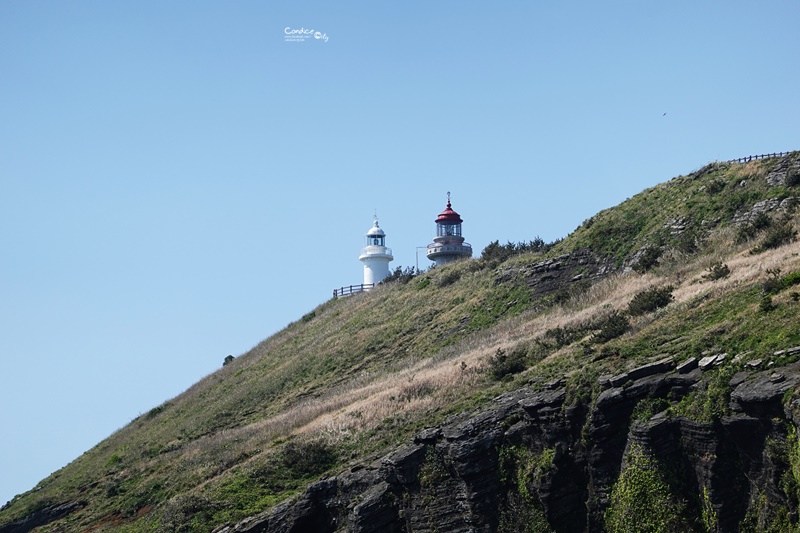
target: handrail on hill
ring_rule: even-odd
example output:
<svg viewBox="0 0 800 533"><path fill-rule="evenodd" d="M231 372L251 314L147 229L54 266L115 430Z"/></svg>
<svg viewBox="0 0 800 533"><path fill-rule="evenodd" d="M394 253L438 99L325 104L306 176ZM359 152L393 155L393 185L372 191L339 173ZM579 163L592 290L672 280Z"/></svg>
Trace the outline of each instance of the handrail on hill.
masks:
<svg viewBox="0 0 800 533"><path fill-rule="evenodd" d="M363 292L376 286L373 284L360 284L358 285L353 285L342 287L338 289L333 289L333 297L336 298L350 295Z"/></svg>
<svg viewBox="0 0 800 533"><path fill-rule="evenodd" d="M782 157L788 155L793 152L779 152L781 153L776 153L756 155L748 156L743 158L739 158L726 161L728 163L745 163L756 160L761 159L771 158L778 157Z"/></svg>

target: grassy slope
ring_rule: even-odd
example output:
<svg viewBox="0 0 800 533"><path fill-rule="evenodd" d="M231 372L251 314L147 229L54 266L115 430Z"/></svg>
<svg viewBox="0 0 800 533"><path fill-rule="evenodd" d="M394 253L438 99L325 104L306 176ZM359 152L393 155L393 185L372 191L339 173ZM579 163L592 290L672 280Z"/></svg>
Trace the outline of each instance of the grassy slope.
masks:
<svg viewBox="0 0 800 533"><path fill-rule="evenodd" d="M705 351L750 352L749 359L800 343L794 320L800 307L787 287L773 295L774 310L766 313L760 307L766 268L782 268L781 276L800 269L797 243L752 256L753 241L736 245L730 221L736 212L764 199L800 196L800 187L768 187L764 178L778 160L765 160L742 165L716 164L650 189L592 217L546 254L553 255L588 246L622 264L648 245L665 251L659 267L644 275L632 273L607 280L565 303L532 302L523 281L498 284L493 263L470 261L430 271L404 284L395 283L352 298L329 301L180 395L145 414L39 484L34 491L18 496L0 514L0 526L46 506L67 501L85 501L89 505L58 524L69 530L82 530L92 525L138 531L171 527L202 531L210 525L236 520L264 509L302 489L309 481L402 441L425 425L439 422L449 414L479 406L498 393L519 386L535 377L560 377L569 372L575 402L590 394L599 374L616 371L663 353L684 357ZM675 286L673 305L634 320L628 334L605 343L592 342L592 329L613 309L623 309L635 294L649 286L669 284ZM485 368L499 347L511 353L516 348L530 368L498 382ZM730 276L713 282L702 279L712 260L724 260L733 270ZM714 416L715 406L694 398L681 408L700 417ZM503 266L528 264L542 259L542 254L526 254L509 259ZM571 336L557 343L550 333L557 327ZM314 457L316 461L305 465L297 457Z"/></svg>

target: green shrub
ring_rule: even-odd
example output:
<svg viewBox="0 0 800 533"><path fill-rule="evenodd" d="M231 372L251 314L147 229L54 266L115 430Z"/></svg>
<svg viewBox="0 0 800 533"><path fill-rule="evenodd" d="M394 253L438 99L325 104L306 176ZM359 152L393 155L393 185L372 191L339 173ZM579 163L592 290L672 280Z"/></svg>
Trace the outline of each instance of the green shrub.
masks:
<svg viewBox="0 0 800 533"><path fill-rule="evenodd" d="M695 389L681 399L679 403L671 408L672 413L677 416L684 416L692 420L703 422L713 422L730 413L730 396L731 390L730 381L736 370L736 365L728 365L708 373L712 374L705 380L697 384Z"/></svg>
<svg viewBox="0 0 800 533"><path fill-rule="evenodd" d="M782 223L773 225L768 228L763 239L758 247L753 250L754 253L759 253L766 250L777 248L785 244L792 242L795 238L797 233L793 228L789 221L785 221Z"/></svg>
<svg viewBox="0 0 800 533"><path fill-rule="evenodd" d="M200 495L192 493L185 493L177 496L167 501L162 512L161 525L164 531L191 532L207 530L205 526L210 522L215 512L222 508L219 503Z"/></svg>
<svg viewBox="0 0 800 533"><path fill-rule="evenodd" d="M627 312L631 316L638 316L646 314L668 305L673 299L672 291L675 289L670 285L663 287L654 287L637 293L629 304Z"/></svg>
<svg viewBox="0 0 800 533"><path fill-rule="evenodd" d="M797 525L792 523L794 513L790 514L785 505L778 504L774 498L768 497L762 490L757 490L751 496L747 511L739 525L738 531L745 533L797 533L800 529Z"/></svg>
<svg viewBox="0 0 800 533"><path fill-rule="evenodd" d="M726 187L726 182L720 179L712 179L706 186L706 192L712 195L722 191Z"/></svg>
<svg viewBox="0 0 800 533"><path fill-rule="evenodd" d="M632 418L641 422L647 422L655 415L663 411L669 407L669 403L666 399L649 397L641 400L636 404L632 414Z"/></svg>
<svg viewBox="0 0 800 533"><path fill-rule="evenodd" d="M643 250L637 262L633 267L634 270L639 273L644 273L658 265L662 252L660 248L652 246L649 246Z"/></svg>
<svg viewBox="0 0 800 533"><path fill-rule="evenodd" d="M730 270L727 264L724 264L717 260L708 267L708 272L702 278L712 281L724 278L730 274Z"/></svg>
<svg viewBox="0 0 800 533"><path fill-rule="evenodd" d="M780 275L781 271L778 267L773 269L767 269L768 278L764 281L763 281L761 286L763 294L768 295L773 295L795 285L800 284L800 271L793 272L782 277Z"/></svg>
<svg viewBox="0 0 800 533"><path fill-rule="evenodd" d="M443 287L450 285L454 283L459 280L461 276L461 272L457 269L453 269L438 278L438 286Z"/></svg>
<svg viewBox="0 0 800 533"><path fill-rule="evenodd" d="M488 366L491 376L495 379L499 380L511 375L521 372L527 368L526 359L526 351L518 347L511 351L511 353L507 353L502 348L498 348L494 356L490 357Z"/></svg>
<svg viewBox="0 0 800 533"><path fill-rule="evenodd" d="M589 406L600 391L598 376L598 366L587 365L582 367L567 378L565 386L566 392L566 397L563 405L566 407L572 407L580 405ZM605 346L601 353L606 351Z"/></svg>
<svg viewBox="0 0 800 533"><path fill-rule="evenodd" d="M165 402L165 403L159 406L153 408L149 411L148 412L146 416L147 419L151 419L153 418L162 412L168 407L170 406L170 402Z"/></svg>
<svg viewBox="0 0 800 533"><path fill-rule="evenodd" d="M433 445L426 448L425 460L420 469L418 478L421 488L425 491L432 491L449 477L448 471L441 453L439 453Z"/></svg>
<svg viewBox="0 0 800 533"><path fill-rule="evenodd" d="M756 214L756 216L751 220L741 224L738 228L737 233L737 242L743 243L752 239L760 232L766 229L772 225L772 219L763 211Z"/></svg>
<svg viewBox="0 0 800 533"><path fill-rule="evenodd" d="M614 311L607 317L598 322L595 329L600 329L595 333L594 338L597 342L603 343L623 335L630 328L630 324L627 318L624 314Z"/></svg>
<svg viewBox="0 0 800 533"><path fill-rule="evenodd" d="M800 440L798 437L798 432L794 425L789 425L786 440L787 459L789 466L785 475L785 479L783 484L785 493L800 501Z"/></svg>
<svg viewBox="0 0 800 533"><path fill-rule="evenodd" d="M555 453L555 449L545 449L536 455L523 446L505 446L499 450L498 458L500 477L508 492L500 513L499 533L543 533L552 531L544 512L544 507L538 494L538 490L546 478L551 475Z"/></svg>
<svg viewBox="0 0 800 533"><path fill-rule="evenodd" d="M311 440L291 441L285 445L281 453L280 460L281 465L298 477L317 476L330 468L338 461L338 454L334 447L322 439Z"/></svg>
<svg viewBox="0 0 800 533"><path fill-rule="evenodd" d="M503 262L511 256L513 252L513 244L509 242L505 245L500 245L498 240L495 240L487 245L483 250L480 259L486 262L493 262L491 261Z"/></svg>
<svg viewBox="0 0 800 533"><path fill-rule="evenodd" d="M767 313L777 308L771 296L766 295L762 297L759 303L759 310L764 313Z"/></svg>
<svg viewBox="0 0 800 533"><path fill-rule="evenodd" d="M381 282L381 284L387 284L395 281L405 285L418 274L415 267L409 267L403 268L402 266L398 266L385 278Z"/></svg>
<svg viewBox="0 0 800 533"><path fill-rule="evenodd" d="M689 227L682 231L674 243L676 249L686 254L693 254L697 252L703 240L702 234L694 227Z"/></svg>
<svg viewBox="0 0 800 533"><path fill-rule="evenodd" d="M800 284L800 271L796 271L786 275L782 279L782 283L784 289L797 284Z"/></svg>
<svg viewBox="0 0 800 533"><path fill-rule="evenodd" d="M673 493L657 460L647 455L638 446L632 446L626 456L626 465L612 489L610 505L604 515L606 530L610 533L654 533L683 532L692 530L686 518L686 504L680 496Z"/></svg>
<svg viewBox="0 0 800 533"><path fill-rule="evenodd" d="M779 268L766 269L767 276L768 276L766 280L762 282L761 287L763 294L766 295L776 294L782 290L783 286L780 276L781 269Z"/></svg>
<svg viewBox="0 0 800 533"><path fill-rule="evenodd" d="M530 252L543 252L553 247L558 241L546 243L538 236L534 239L527 242L512 243L510 241L503 245L500 245L498 240L493 241L486 246L482 252L480 259L485 263L501 263L514 255Z"/></svg>
<svg viewBox="0 0 800 533"><path fill-rule="evenodd" d="M718 516L715 509L713 507L708 489L703 486L701 501L701 517L703 525L706 531L710 533L719 531L719 523Z"/></svg>
<svg viewBox="0 0 800 533"><path fill-rule="evenodd" d="M579 327L557 327L546 330L543 336L546 339L550 339L554 341L557 349L568 345L582 338L586 333L586 328L578 326Z"/></svg>

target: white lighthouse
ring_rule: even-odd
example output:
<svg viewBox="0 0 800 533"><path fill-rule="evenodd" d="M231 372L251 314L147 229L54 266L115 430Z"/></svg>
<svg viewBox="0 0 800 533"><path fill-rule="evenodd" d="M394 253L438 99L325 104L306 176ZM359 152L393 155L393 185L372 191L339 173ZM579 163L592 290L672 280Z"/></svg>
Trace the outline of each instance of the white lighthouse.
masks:
<svg viewBox="0 0 800 533"><path fill-rule="evenodd" d="M392 253L391 249L385 246L385 232L379 227L377 215L375 216L373 226L366 234L366 245L362 250L359 259L364 265L364 288L367 290L385 279L389 274L389 264L393 259Z"/></svg>
<svg viewBox="0 0 800 533"><path fill-rule="evenodd" d="M450 195L448 191L446 209L436 217L437 234L432 243L427 246L426 255L429 259L435 262L435 266L439 266L459 259L471 257L472 253L471 245L464 242L461 225L463 221L458 213L453 210L450 201Z"/></svg>

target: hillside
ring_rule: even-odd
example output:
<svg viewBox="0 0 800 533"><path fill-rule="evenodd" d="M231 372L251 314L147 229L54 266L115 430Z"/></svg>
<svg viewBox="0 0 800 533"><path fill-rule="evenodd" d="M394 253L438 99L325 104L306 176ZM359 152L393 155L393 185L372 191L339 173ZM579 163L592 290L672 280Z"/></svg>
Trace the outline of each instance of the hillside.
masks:
<svg viewBox="0 0 800 533"><path fill-rule="evenodd" d="M800 425L800 245L796 238L800 197L800 151L784 157L737 163L716 163L644 191L589 218L562 241L488 246L482 258L453 264L382 285L370 292L326 302L176 397L135 420L0 509L0 533L28 531L544 531L664 531L665 524L677 531L799 531Z"/></svg>

